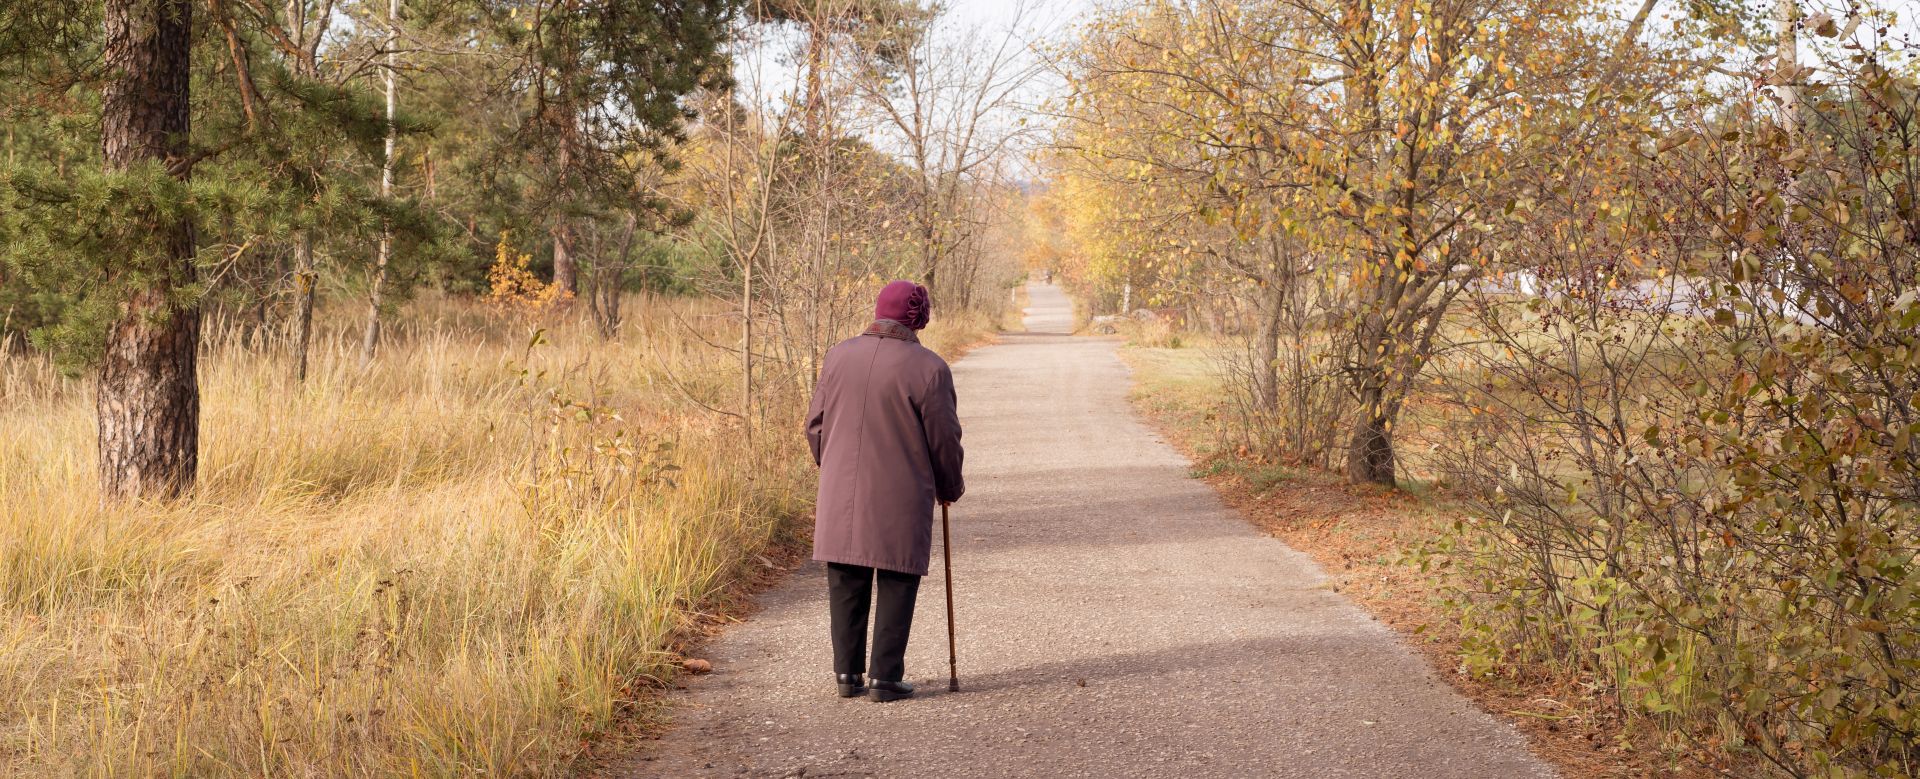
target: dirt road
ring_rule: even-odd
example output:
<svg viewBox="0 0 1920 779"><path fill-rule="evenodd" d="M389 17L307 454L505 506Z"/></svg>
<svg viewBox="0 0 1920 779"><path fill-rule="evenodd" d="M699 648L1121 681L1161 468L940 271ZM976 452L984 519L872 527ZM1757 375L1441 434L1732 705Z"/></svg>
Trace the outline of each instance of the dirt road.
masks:
<svg viewBox="0 0 1920 779"><path fill-rule="evenodd" d="M1070 337L1070 304L1055 286L1032 286L1027 332L973 353L955 366L966 433L969 493L954 509L954 543L962 693L946 693L945 608L938 563L923 584L908 661L909 679L922 685L919 699L889 704L833 698L823 568L813 563L764 596L758 613L710 647L714 673L694 680L675 702L676 727L654 748L618 768L625 776L878 777L1547 777L1552 771L1528 754L1519 735L1457 696L1389 631L1330 589L1314 563L1234 516L1128 408L1129 377L1112 341Z"/></svg>

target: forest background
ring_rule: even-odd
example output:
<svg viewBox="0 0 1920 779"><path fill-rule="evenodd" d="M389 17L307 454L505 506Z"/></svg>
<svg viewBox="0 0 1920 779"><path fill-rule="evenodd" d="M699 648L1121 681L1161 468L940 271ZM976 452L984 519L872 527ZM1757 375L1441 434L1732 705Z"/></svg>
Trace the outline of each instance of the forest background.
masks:
<svg viewBox="0 0 1920 779"><path fill-rule="evenodd" d="M28 774L564 773L642 713L693 628L762 569L807 511L806 458L791 431L825 348L859 326L879 282L905 276L931 286L940 313L927 341L950 356L999 327L1027 271L1052 272L1080 299L1086 323L1155 346L1206 344L1224 390L1207 411L1222 449L1259 463L1336 471L1360 489L1433 489L1455 519L1405 554L1445 588L1463 669L1483 679L1549 676L1644 732L1675 765L1758 766L1788 776L1910 776L1920 740L1920 487L1914 438L1920 431L1920 90L1906 9L1869 3L1478 0L1164 0L1083 7L1065 28L1013 8L984 27L937 6L887 0L633 3L608 0L21 0L0 11L0 424L0 600L0 766Z"/></svg>

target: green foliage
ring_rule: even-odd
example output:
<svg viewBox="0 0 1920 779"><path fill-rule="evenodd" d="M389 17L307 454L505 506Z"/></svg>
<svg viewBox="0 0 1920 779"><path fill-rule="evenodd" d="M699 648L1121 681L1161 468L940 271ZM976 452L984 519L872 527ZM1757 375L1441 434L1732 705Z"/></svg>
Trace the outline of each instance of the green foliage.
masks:
<svg viewBox="0 0 1920 779"><path fill-rule="evenodd" d="M646 233L636 239L639 244L634 250L635 272L627 277L626 288L630 290L644 290L672 294L692 294L697 291L693 281L712 255L713 249L701 247L690 242Z"/></svg>
<svg viewBox="0 0 1920 779"><path fill-rule="evenodd" d="M30 336L37 346L59 352L71 367L83 366L99 355L108 323L117 318L120 302L130 290L149 289L162 279L175 290L177 305L190 305L202 291L199 286L177 276L167 245L154 234L160 225L197 215L195 193L157 164L146 164L118 173L92 173L61 182L21 170L12 170L0 179L0 268L11 282L8 303L20 306L21 323L31 325Z"/></svg>
<svg viewBox="0 0 1920 779"><path fill-rule="evenodd" d="M682 96L698 87L724 84L728 67L720 48L734 16L732 0L652 5L624 2L580 2L536 6L487 0L400 4L401 64L393 195L381 197L379 182L388 124L381 88L388 28L385 2L215 4L197 18L193 54L193 133L187 142L192 185L172 185L144 173L112 178L101 175L98 60L102 27L98 5L29 0L0 9L0 214L0 337L23 335L77 369L94 359L120 294L141 276L141 213L188 215L195 225L200 283L181 288L178 297L257 330L295 315L304 283L347 297L362 296L383 228L395 234L386 295L401 300L418 283L467 293L484 289L493 236L504 230L540 237L562 216L603 234L619 227L627 208L659 209L652 187L691 113ZM642 262L673 268L636 274L634 283L679 289L686 261L649 244ZM549 108L574 105L575 158L565 171L553 165L554 146L564 135ZM294 246L310 245L315 279L300 281ZM543 269L550 255L544 245L534 254Z"/></svg>

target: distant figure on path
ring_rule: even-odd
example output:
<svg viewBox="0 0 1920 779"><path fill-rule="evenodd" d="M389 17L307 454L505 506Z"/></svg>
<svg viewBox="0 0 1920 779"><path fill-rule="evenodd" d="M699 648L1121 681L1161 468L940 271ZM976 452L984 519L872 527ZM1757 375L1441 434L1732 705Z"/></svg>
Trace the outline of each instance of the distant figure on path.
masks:
<svg viewBox="0 0 1920 779"><path fill-rule="evenodd" d="M926 288L908 281L892 281L878 295L874 321L862 335L840 342L828 351L809 410L807 436L820 473L813 558L827 563L835 673L841 698L867 694L877 702L912 697L913 686L905 682L904 660L920 579L928 572L934 504L958 501L964 492L962 447L953 376L944 360L920 344L916 333L929 322L930 302ZM876 606L871 667L866 664L867 623L870 606Z"/></svg>

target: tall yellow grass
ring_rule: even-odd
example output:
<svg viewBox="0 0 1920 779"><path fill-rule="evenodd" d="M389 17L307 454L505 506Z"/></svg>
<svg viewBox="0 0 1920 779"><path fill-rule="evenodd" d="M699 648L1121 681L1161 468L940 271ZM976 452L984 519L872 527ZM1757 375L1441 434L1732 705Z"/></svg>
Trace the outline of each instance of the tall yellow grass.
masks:
<svg viewBox="0 0 1920 779"><path fill-rule="evenodd" d="M430 300L410 306L374 367L358 370L350 322L323 328L307 383L292 383L283 360L227 341L210 345L203 361L204 423L200 487L177 504L102 507L95 487L90 390L33 358L0 363L0 776L152 776L549 775L561 772L653 680L671 675L674 642L715 598L757 565L756 554L791 531L811 500L810 467L796 429L803 388L780 389L750 450L735 419L710 409L731 407L739 376L729 353L701 344L737 339L721 308L698 302L647 299L629 309L646 313L610 342L568 323L535 340L532 327L469 304ZM954 320L933 341L977 341L979 323Z"/></svg>

